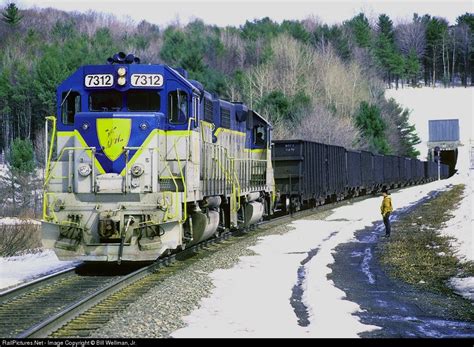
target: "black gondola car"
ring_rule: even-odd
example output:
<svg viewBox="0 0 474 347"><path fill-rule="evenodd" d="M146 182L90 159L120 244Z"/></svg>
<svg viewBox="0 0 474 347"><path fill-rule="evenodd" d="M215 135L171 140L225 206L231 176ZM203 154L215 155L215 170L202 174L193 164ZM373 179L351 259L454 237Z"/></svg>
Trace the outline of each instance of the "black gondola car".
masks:
<svg viewBox="0 0 474 347"><path fill-rule="evenodd" d="M415 183L419 183L425 180L425 174L424 163L421 161L417 159L414 159L414 168L415 166L414 181Z"/></svg>
<svg viewBox="0 0 474 347"><path fill-rule="evenodd" d="M402 179L404 180L404 185L409 185L412 180L412 163L411 165L412 159L404 157L400 157L403 162L404 171L404 175Z"/></svg>
<svg viewBox="0 0 474 347"><path fill-rule="evenodd" d="M398 186L401 182L400 165L399 157L397 156L389 156L391 157L392 165L392 169L393 181L394 185Z"/></svg>
<svg viewBox="0 0 474 347"><path fill-rule="evenodd" d="M383 157L384 177L384 183L388 186L394 186L398 185L400 179L399 166L399 161L397 156L390 155L386 155Z"/></svg>
<svg viewBox="0 0 474 347"><path fill-rule="evenodd" d="M389 188L425 182L437 179L437 164L433 162L423 162L419 160L390 155L385 156L364 151L347 150L341 147L301 140L279 140L273 142L272 158L276 188L279 198L276 205L286 212L299 210L299 209L341 199L362 193L376 192L385 186ZM449 173L449 166L441 165L441 177L446 178Z"/></svg>
<svg viewBox="0 0 474 347"><path fill-rule="evenodd" d="M391 186L393 183L393 175L392 171L393 169L392 164L392 160L390 156L386 155L387 156L383 156L383 181L386 185Z"/></svg>
<svg viewBox="0 0 474 347"><path fill-rule="evenodd" d="M360 152L361 162L361 183L363 188L366 192L373 191L375 184L375 176L373 164L373 157L372 152L362 151Z"/></svg>
<svg viewBox="0 0 474 347"><path fill-rule="evenodd" d="M362 185L361 170L362 170L361 163L361 152L348 150L346 152L346 162L347 184L347 188L351 194L358 194L359 191Z"/></svg>
<svg viewBox="0 0 474 347"><path fill-rule="evenodd" d="M311 205L324 202L326 198L330 193L328 192L327 171L327 145L323 144L300 140L284 140L273 142L272 158L276 188L283 200L287 198L292 200L292 205L297 209L303 205Z"/></svg>
<svg viewBox="0 0 474 347"><path fill-rule="evenodd" d="M342 199L344 197L346 185L346 168L345 164L346 150L344 147L327 145L327 162L328 192L331 199L336 200Z"/></svg>
<svg viewBox="0 0 474 347"><path fill-rule="evenodd" d="M382 155L377 154L373 154L373 167L375 182L376 188L381 188L384 183L384 159L383 161L384 156Z"/></svg>
<svg viewBox="0 0 474 347"><path fill-rule="evenodd" d="M438 166L436 162L431 161L428 161L424 162L425 177L427 181L432 181L437 179L438 177Z"/></svg>

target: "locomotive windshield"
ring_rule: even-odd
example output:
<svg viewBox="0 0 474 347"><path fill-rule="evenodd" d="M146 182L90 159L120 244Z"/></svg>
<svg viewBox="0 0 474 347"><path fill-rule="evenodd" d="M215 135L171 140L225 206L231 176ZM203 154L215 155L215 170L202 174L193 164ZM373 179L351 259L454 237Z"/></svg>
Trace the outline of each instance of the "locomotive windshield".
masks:
<svg viewBox="0 0 474 347"><path fill-rule="evenodd" d="M168 108L169 120L171 124L183 124L187 121L188 105L188 96L186 92L177 90L178 91L173 91L168 93Z"/></svg>
<svg viewBox="0 0 474 347"><path fill-rule="evenodd" d="M63 100L61 110L62 122L67 125L74 124L74 117L76 113L81 111L80 105L81 101L80 95L77 91L70 91L63 93Z"/></svg>
<svg viewBox="0 0 474 347"><path fill-rule="evenodd" d="M120 111L122 107L122 95L120 92L113 90L106 91L99 91L91 92L89 96L89 110L93 112L116 111Z"/></svg>
<svg viewBox="0 0 474 347"><path fill-rule="evenodd" d="M160 109L160 96L158 91L154 90L155 91L139 90L129 90L127 93L127 107L129 111L146 111L151 112L156 111L157 113Z"/></svg>

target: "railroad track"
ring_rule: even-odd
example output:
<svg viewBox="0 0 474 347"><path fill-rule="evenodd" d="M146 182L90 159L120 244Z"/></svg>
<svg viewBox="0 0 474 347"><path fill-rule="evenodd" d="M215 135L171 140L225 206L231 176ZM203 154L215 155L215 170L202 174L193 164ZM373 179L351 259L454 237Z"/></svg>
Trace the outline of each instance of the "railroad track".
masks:
<svg viewBox="0 0 474 347"><path fill-rule="evenodd" d="M0 336L7 338L31 338L88 336L90 332L98 328L113 316L165 278L186 265L186 261L176 262L177 258L185 260L199 250L223 242L231 236L231 232L226 232L219 237L196 245L179 253L165 257L150 265L141 268L125 275L111 275L107 276L71 269L42 278L6 292L0 295Z"/></svg>
<svg viewBox="0 0 474 347"><path fill-rule="evenodd" d="M115 279L115 276L82 276L76 273L76 269L70 269L40 279L17 288L11 290L0 295L0 336L5 337L28 337L31 327L61 312L67 307L74 303L81 298L95 292Z"/></svg>
<svg viewBox="0 0 474 347"><path fill-rule="evenodd" d="M111 317L119 313L129 305L166 278L188 265L187 259L196 260L196 256L203 257L218 251L230 244L239 241L247 233L227 231L216 238L211 239L191 247L177 254L170 255L159 260L152 264L127 274L118 276L80 275L74 269L55 274L0 295L0 336L16 338L67 337L86 337L109 321ZM259 228L268 229L285 221L303 217L334 208L335 204L319 206L316 210L304 210L259 223ZM366 196L351 199L350 203L367 198ZM229 238L235 233L240 234L240 238ZM205 248L207 252L196 253ZM344 200L341 204L348 204Z"/></svg>

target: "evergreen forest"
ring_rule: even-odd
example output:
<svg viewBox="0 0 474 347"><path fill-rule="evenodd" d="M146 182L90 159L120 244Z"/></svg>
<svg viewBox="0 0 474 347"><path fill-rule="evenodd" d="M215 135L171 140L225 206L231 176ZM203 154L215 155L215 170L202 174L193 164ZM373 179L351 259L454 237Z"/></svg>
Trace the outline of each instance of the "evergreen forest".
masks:
<svg viewBox="0 0 474 347"><path fill-rule="evenodd" d="M273 123L275 138L299 138L388 154L417 156L414 146L420 141L413 126L409 122L409 111L401 107L392 99L388 100L383 96L386 88L433 86L441 87L468 86L474 81L474 62L473 45L474 17L472 13L460 14L454 26L442 18L415 14L411 20L396 24L385 14L370 20L362 13L340 24L329 26L311 17L301 21L289 20L278 23L268 18L255 19L236 27L216 27L197 19L185 25L178 23L162 26L144 21L119 20L111 14L67 12L53 9L20 9L15 3L7 3L0 10L0 150L8 157L15 139L30 143L20 148L33 148L35 165L44 166L44 119L55 112L55 87L82 64L104 64L107 58L119 51L136 54L143 63L162 63L187 69L190 78L200 81L206 89L232 101L243 101Z"/></svg>

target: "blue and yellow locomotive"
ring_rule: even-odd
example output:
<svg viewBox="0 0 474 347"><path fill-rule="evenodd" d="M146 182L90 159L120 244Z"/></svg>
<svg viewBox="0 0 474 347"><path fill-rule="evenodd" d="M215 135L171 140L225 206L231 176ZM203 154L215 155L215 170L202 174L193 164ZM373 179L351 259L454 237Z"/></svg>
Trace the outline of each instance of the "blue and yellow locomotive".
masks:
<svg viewBox="0 0 474 347"><path fill-rule="evenodd" d="M57 88L57 113L55 117L48 117L46 129L52 128L48 141L42 229L42 239L45 247L54 249L59 259L110 262L154 260L163 254L197 243L227 229L248 228L273 210L273 174L270 149L271 126L266 120L243 104L224 101L205 91L200 83L189 79L185 71L164 65L147 65L139 63L139 59L130 54L118 53L104 65L82 66Z"/></svg>

